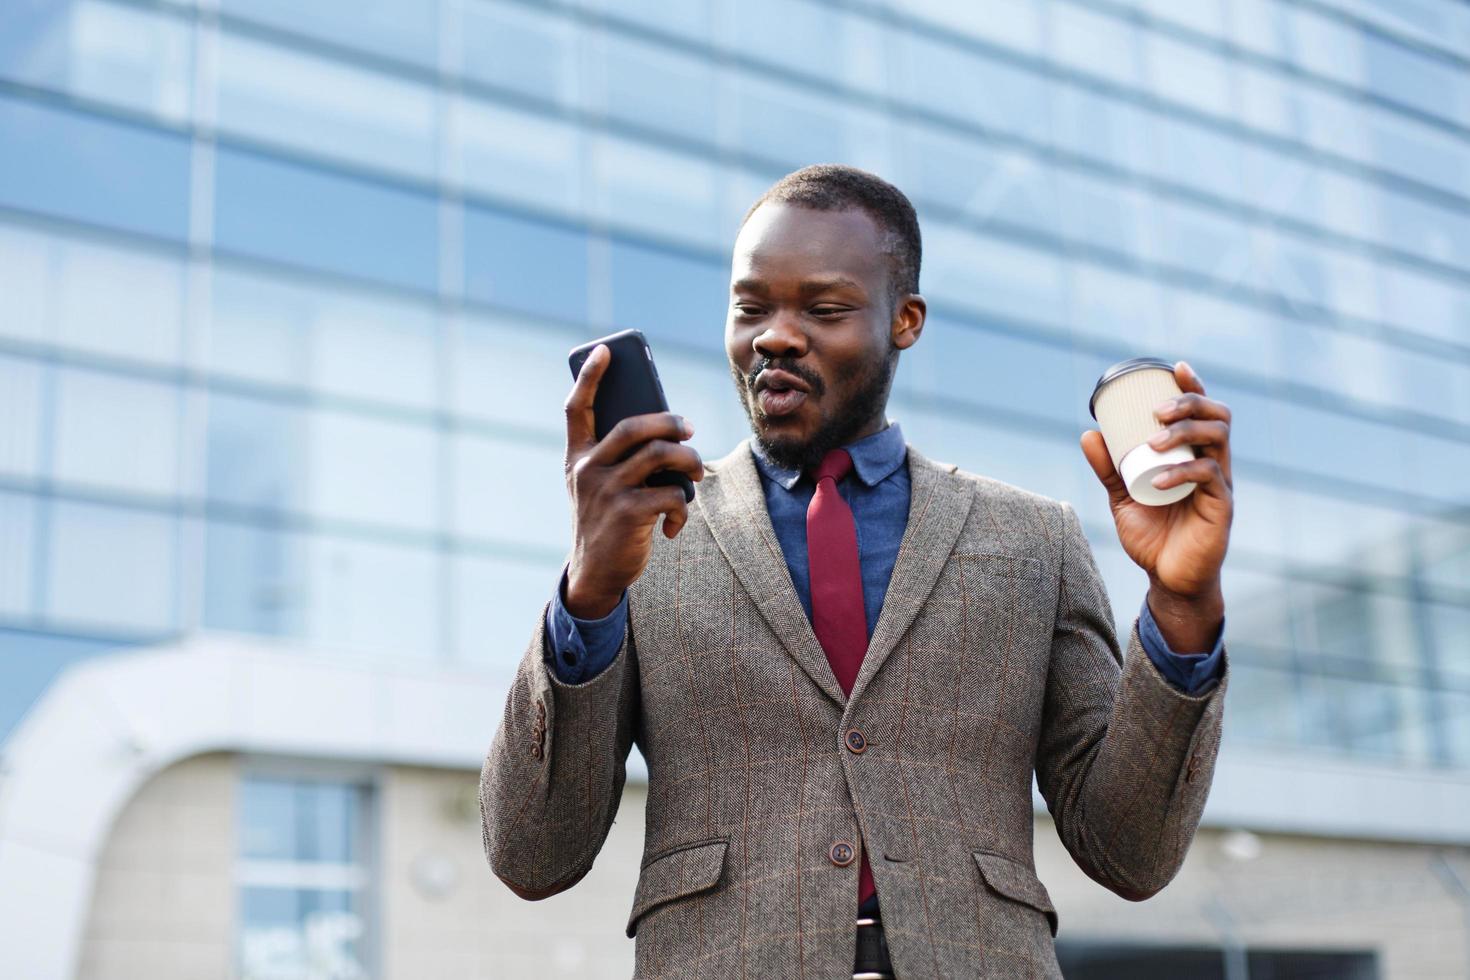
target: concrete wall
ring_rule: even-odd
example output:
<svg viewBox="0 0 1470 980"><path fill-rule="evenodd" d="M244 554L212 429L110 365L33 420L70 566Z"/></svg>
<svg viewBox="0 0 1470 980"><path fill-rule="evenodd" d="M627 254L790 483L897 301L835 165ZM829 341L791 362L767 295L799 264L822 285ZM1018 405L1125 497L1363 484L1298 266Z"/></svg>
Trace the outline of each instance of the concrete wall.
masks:
<svg viewBox="0 0 1470 980"><path fill-rule="evenodd" d="M234 812L238 779L234 756L220 753L192 757L153 776L122 810L102 852L79 961L78 980L222 980L232 976L235 905L232 872L235 844Z"/></svg>
<svg viewBox="0 0 1470 980"><path fill-rule="evenodd" d="M1223 831L1202 829L1181 874L1164 892L1144 904L1126 902L1086 878L1062 849L1049 818L1041 817L1036 826L1037 867L1060 912L1060 941L1088 939L1219 946L1230 929L1249 946L1377 951L1384 978L1464 980L1470 973L1468 917L1435 864L1442 853L1470 880L1470 853L1422 845L1260 834L1254 858L1231 858ZM378 776L379 944L383 980L469 980L473 978L627 978L632 972L632 942L623 935L641 857L646 791L641 785L628 788L610 837L590 874L571 891L535 904L518 899L490 873L482 853L474 771L384 766ZM155 776L126 807L103 850L81 961L82 980L206 980L232 976L234 900L232 865L236 846L233 812L239 766L231 755L194 757Z"/></svg>

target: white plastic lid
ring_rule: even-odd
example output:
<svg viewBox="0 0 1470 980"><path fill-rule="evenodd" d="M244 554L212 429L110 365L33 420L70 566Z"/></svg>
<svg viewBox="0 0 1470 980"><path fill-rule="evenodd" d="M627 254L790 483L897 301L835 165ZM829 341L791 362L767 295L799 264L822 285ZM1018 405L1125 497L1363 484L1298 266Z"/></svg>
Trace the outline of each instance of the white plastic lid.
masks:
<svg viewBox="0 0 1470 980"><path fill-rule="evenodd" d="M1165 506L1188 496L1198 485L1192 481L1161 489L1153 486L1151 482L1153 477L1172 465L1196 459L1190 445L1179 445L1162 452L1156 450L1143 442L1123 456L1119 469L1120 474L1131 497L1140 503L1152 506Z"/></svg>

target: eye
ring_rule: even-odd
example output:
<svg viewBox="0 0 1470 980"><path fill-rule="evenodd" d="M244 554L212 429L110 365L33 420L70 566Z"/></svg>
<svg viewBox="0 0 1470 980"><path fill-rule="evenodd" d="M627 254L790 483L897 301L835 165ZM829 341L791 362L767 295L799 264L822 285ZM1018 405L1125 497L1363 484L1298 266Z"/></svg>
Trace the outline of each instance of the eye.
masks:
<svg viewBox="0 0 1470 980"><path fill-rule="evenodd" d="M759 316L762 312L761 308L753 304L741 302L734 303L734 309L739 316L744 317L752 317Z"/></svg>
<svg viewBox="0 0 1470 980"><path fill-rule="evenodd" d="M841 316L849 312L848 308L842 307L824 305L812 308L811 313L815 316L826 319L833 319Z"/></svg>

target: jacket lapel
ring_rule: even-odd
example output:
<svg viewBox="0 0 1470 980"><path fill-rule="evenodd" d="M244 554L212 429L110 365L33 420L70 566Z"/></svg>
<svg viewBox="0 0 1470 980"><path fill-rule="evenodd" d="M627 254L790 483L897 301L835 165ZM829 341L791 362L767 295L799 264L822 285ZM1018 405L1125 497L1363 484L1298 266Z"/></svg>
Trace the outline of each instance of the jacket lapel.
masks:
<svg viewBox="0 0 1470 980"><path fill-rule="evenodd" d="M847 700L814 633L795 590L768 513L758 471L747 438L729 455L707 467L705 478L697 485L696 501L717 544L774 633L812 680L841 706Z"/></svg>
<svg viewBox="0 0 1470 980"><path fill-rule="evenodd" d="M896 561L884 598L881 612L851 694L854 702L906 633L935 586L968 517L975 494L974 485L956 474L956 465L935 463L908 445L908 458L911 488L909 514Z"/></svg>

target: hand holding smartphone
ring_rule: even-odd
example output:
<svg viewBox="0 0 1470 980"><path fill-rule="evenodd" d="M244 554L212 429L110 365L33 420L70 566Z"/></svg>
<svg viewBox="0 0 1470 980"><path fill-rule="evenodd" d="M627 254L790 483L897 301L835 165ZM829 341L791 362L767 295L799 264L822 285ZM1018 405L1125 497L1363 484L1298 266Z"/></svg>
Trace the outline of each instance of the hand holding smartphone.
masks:
<svg viewBox="0 0 1470 980"><path fill-rule="evenodd" d="M567 428L566 479L574 516L574 543L563 600L569 613L583 619L601 618L617 607L625 590L641 575L651 556L653 527L660 525L664 536L672 540L688 521L688 507L694 496L693 483L703 478L703 464L696 450L684 443L694 432L688 421L670 412L646 341L638 330L628 330L577 347L568 358L575 381L565 404Z"/></svg>
<svg viewBox="0 0 1470 980"><path fill-rule="evenodd" d="M657 373L650 347L641 331L630 329L579 346L570 351L569 362L573 379L577 378L587 358L598 345L605 344L611 352L612 360L598 383L594 404L595 436L599 441L605 438L620 421L633 416L670 411ZM695 494L693 483L686 474L673 470L663 470L654 473L646 479L646 486L678 485L683 489L686 502L692 502Z"/></svg>

